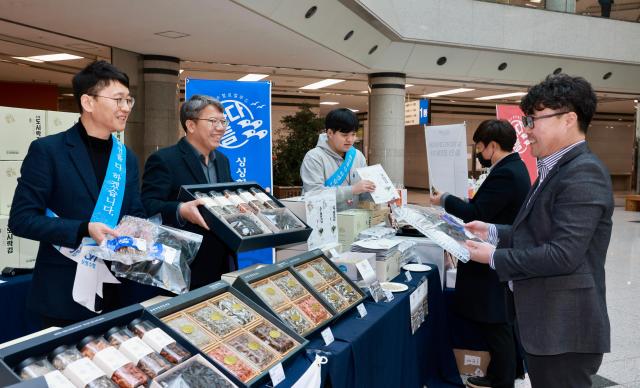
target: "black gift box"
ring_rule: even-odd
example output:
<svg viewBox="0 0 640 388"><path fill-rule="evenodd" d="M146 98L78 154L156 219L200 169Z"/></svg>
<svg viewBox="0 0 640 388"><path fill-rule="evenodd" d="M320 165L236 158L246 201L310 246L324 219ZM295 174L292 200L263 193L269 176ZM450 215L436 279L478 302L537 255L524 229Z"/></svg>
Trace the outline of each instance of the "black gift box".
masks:
<svg viewBox="0 0 640 388"><path fill-rule="evenodd" d="M225 222L207 210L204 206L200 206L199 210L211 231L234 252L240 252L262 248L268 248L305 242L313 230L302 221L297 219L305 227L298 229L274 233L263 234L254 236L243 237L238 234ZM213 190L219 192L227 189L233 191L240 189L244 189L248 191L251 188L256 188L262 191L281 208L285 208L283 204L267 192L255 182L236 182L232 183L209 184L197 185L183 185L178 195L178 201L187 202L196 199L195 192L202 192L207 193Z"/></svg>
<svg viewBox="0 0 640 388"><path fill-rule="evenodd" d="M305 347L308 341L302 337L265 309L260 306L224 281L218 281L185 294L179 295L170 299L147 308L147 311L160 319L181 311L202 302L215 297L225 292L228 292L245 304L280 330L300 344L287 352L279 362L284 366L286 361L290 360L293 356ZM246 383L237 382L237 378L232 379L240 386L255 386L267 381L269 374L267 369L250 380ZM224 369L217 360L200 351L206 359L220 369ZM170 327L166 325L166 329L172 337L181 336Z"/></svg>
<svg viewBox="0 0 640 388"><path fill-rule="evenodd" d="M317 295L313 288L306 283L286 264L281 263L277 263L240 275L235 281L233 286L241 292L269 311L275 316L280 317L277 311L273 308L252 288L252 284L260 282L265 279L285 272L297 280L306 291L320 304L328 311L331 317L303 334L306 338L329 324L335 317L335 312L322 298ZM291 304L285 301L284 305Z"/></svg>
<svg viewBox="0 0 640 388"><path fill-rule="evenodd" d="M339 317L364 300L368 296L350 279L319 249L314 250L283 260L278 264L289 266L293 272L307 284L309 288L313 289L318 298L326 302L330 306L336 317ZM323 264L327 265L338 274L341 280L345 281L359 296L357 301L350 302L348 307L339 311L332 306L330 302L326 301L319 292L307 279L305 275L296 270L296 268L319 258L322 260ZM325 281L325 285L317 288L323 288L327 284L335 282L335 280Z"/></svg>

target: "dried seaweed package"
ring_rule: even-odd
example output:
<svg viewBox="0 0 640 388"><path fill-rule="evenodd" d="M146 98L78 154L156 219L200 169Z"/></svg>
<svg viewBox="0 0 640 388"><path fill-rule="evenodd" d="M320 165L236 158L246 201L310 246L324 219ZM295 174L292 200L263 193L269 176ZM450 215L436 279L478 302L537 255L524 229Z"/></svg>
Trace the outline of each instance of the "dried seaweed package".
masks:
<svg viewBox="0 0 640 388"><path fill-rule="evenodd" d="M267 234L271 234L272 232L261 220L251 213L238 213L240 214L226 215L223 218L237 234L243 237L247 237Z"/></svg>
<svg viewBox="0 0 640 388"><path fill-rule="evenodd" d="M215 367L200 355L196 355L183 363L176 366L154 379L149 388L237 388L237 385L234 384Z"/></svg>

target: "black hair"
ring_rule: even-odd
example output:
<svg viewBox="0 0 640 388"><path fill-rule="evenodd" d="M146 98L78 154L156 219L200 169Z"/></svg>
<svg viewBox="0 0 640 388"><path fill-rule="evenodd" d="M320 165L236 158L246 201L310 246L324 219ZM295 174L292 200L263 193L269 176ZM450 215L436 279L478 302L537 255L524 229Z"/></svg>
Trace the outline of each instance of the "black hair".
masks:
<svg viewBox="0 0 640 388"><path fill-rule="evenodd" d="M94 95L107 86L112 82L119 82L129 89L129 77L123 72L110 63L103 60L99 60L92 63L87 66L73 77L72 82L75 100L82 113L81 97L83 94Z"/></svg>
<svg viewBox="0 0 640 388"><path fill-rule="evenodd" d="M330 129L334 131L339 131L344 133L348 133L352 132L357 131L358 127L358 120L354 112L349 109L345 108L338 108L340 109L335 109L329 112L325 118L325 128Z"/></svg>
<svg viewBox="0 0 640 388"><path fill-rule="evenodd" d="M547 108L558 110L564 109L576 113L580 130L586 134L590 123L596 110L597 102L597 98L590 83L581 77L572 77L566 74L560 73L560 74L547 76L545 80L529 89L528 94L521 99L520 106L523 112L528 115L532 114L537 111Z"/></svg>
<svg viewBox="0 0 640 388"><path fill-rule="evenodd" d="M482 142L487 147L491 141L495 141L503 151L511 152L512 151L517 139L517 135L515 130L509 122L505 120L490 119L482 122L475 131L473 137L473 141L476 143Z"/></svg>

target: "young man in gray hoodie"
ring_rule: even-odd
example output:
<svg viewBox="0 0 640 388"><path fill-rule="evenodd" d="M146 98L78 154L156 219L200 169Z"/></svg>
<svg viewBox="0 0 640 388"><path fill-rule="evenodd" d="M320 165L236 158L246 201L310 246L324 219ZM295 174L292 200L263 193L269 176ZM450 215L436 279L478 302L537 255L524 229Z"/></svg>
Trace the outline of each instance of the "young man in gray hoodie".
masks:
<svg viewBox="0 0 640 388"><path fill-rule="evenodd" d="M358 125L357 117L351 110L344 108L331 110L325 119L326 132L320 135L316 147L306 153L299 171L303 182L303 192L306 193L327 188L336 187L336 198L338 210L342 210L351 206L358 195L362 193L375 191L375 184L368 180L360 180L356 173L356 169L367 166L364 155L353 146L356 139L356 132Z"/></svg>

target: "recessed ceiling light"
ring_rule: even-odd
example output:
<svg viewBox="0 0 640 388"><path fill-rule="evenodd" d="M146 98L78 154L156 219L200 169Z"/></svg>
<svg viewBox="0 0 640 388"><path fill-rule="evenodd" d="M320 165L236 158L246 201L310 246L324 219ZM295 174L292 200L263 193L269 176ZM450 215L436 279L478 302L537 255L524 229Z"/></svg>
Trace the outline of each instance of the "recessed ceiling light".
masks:
<svg viewBox="0 0 640 388"><path fill-rule="evenodd" d="M424 95L423 96L423 97L434 98L440 96L455 94L462 93L475 90L476 89L468 88L457 88L455 89L447 90L439 92L432 93Z"/></svg>
<svg viewBox="0 0 640 388"><path fill-rule="evenodd" d="M348 109L355 113L359 111L358 109L352 109L350 108Z"/></svg>
<svg viewBox="0 0 640 388"><path fill-rule="evenodd" d="M325 102L320 102L320 105L338 105L339 103L340 102L327 101L323 101Z"/></svg>
<svg viewBox="0 0 640 388"><path fill-rule="evenodd" d="M405 84L405 88L413 87L415 85L411 84Z"/></svg>
<svg viewBox="0 0 640 388"><path fill-rule="evenodd" d="M266 74L248 74L238 79L238 81L257 81L265 78L269 76Z"/></svg>
<svg viewBox="0 0 640 388"><path fill-rule="evenodd" d="M365 93L369 93L369 91L368 90L364 90L364 91L359 92L364 94Z"/></svg>
<svg viewBox="0 0 640 388"><path fill-rule="evenodd" d="M512 93L503 94L488 96L475 98L475 100L486 100L499 99L513 97L517 97L522 96L528 94L525 92L516 92Z"/></svg>
<svg viewBox="0 0 640 388"><path fill-rule="evenodd" d="M175 39L186 37L191 35L190 34L174 31L164 31L162 32L153 33L156 35L168 38Z"/></svg>
<svg viewBox="0 0 640 388"><path fill-rule="evenodd" d="M327 79L317 82L302 87L299 89L309 90L313 90L322 88L336 84L342 82L344 82L344 80L338 79Z"/></svg>
<svg viewBox="0 0 640 388"><path fill-rule="evenodd" d="M62 61L68 60L83 59L83 57L64 53L54 54L34 56L24 57L14 57L12 58L39 63L45 62Z"/></svg>

